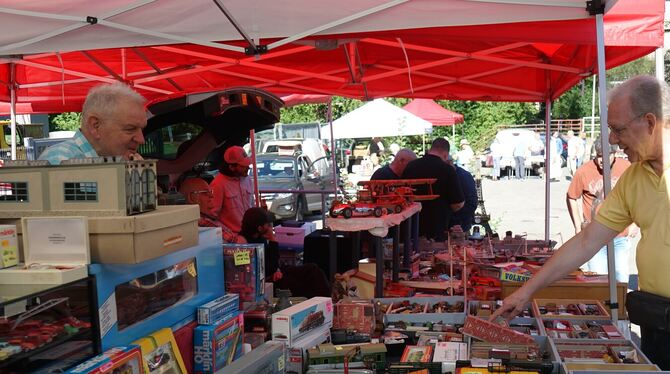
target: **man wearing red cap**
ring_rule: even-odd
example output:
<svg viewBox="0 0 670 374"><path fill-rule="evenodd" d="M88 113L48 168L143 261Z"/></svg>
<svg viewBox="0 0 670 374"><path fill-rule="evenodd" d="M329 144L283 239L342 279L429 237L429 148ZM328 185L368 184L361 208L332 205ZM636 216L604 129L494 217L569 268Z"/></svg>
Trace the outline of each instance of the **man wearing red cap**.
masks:
<svg viewBox="0 0 670 374"><path fill-rule="evenodd" d="M212 216L217 217L221 224L234 233L239 234L241 230L241 224L243 216L246 210L254 206L253 200L254 196L253 184L248 175L248 171L252 160L240 146L232 146L225 151L218 175L210 184L214 197Z"/></svg>

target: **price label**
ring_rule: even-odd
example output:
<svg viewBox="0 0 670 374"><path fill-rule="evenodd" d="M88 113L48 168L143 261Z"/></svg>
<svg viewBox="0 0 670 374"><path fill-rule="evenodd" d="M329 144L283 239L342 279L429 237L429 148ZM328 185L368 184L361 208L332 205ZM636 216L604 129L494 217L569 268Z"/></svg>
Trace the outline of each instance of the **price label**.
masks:
<svg viewBox="0 0 670 374"><path fill-rule="evenodd" d="M192 277L196 277L197 276L197 272L194 262L193 264L192 262L188 264L187 271Z"/></svg>
<svg viewBox="0 0 670 374"><path fill-rule="evenodd" d="M234 260L235 266L246 265L251 263L249 253L249 251L238 251L234 253Z"/></svg>

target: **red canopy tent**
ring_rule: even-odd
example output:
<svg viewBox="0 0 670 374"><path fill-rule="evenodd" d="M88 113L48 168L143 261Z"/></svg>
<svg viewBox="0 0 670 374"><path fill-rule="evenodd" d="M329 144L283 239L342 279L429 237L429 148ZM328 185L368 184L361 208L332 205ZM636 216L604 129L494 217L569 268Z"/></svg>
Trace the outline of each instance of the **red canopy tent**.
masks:
<svg viewBox="0 0 670 374"><path fill-rule="evenodd" d="M6 56L0 63L0 101L10 102L13 87L16 103L31 103L24 111L51 112L78 110L88 89L101 82L126 81L150 100L180 93L240 86L256 86L282 96L289 94L337 95L365 99L384 97L407 97L456 100L523 101L541 102L555 99L577 82L597 71L595 19L587 13L583 0L527 1L534 6L487 0L482 3L459 0L441 1L415 1L395 0L385 4L389 8L364 17L359 15L343 25L309 30L291 37L268 36L254 43L255 55L243 54L251 45L240 38L219 43L202 42L184 37L174 39L193 42L189 44L157 45L160 33L130 40L114 39L121 26L136 33L149 15L129 17L141 4L104 22L101 16L76 22L64 16L47 22L41 12L34 20L28 10L21 10L21 16L3 14L7 8L0 8L0 19L5 24L23 22L22 32L0 35L0 52ZM607 67L613 67L649 53L662 44L664 3L659 0L609 0L607 5L614 4L604 17L604 38ZM270 11L277 12L273 17L317 17L294 1L287 1L284 9L255 9L262 20ZM444 13L445 22L438 23L430 10L455 12L468 5L468 20L460 21L451 13ZM37 9L51 7L49 3L27 0L10 6ZM337 2L350 7L379 4L380 0L353 1ZM70 0L86 12L104 3ZM545 3L542 15L534 16L521 10L540 8ZM116 19L122 16L132 19L136 23L132 28ZM555 19L559 20L500 23L520 19ZM249 24L240 23L240 28L263 27L249 20ZM93 46L112 46L106 49L73 50ZM47 50L49 40L61 51ZM62 32L69 27L81 32L67 39L74 31ZM110 4L128 3L130 0L116 0ZM33 30L49 33L35 37ZM564 8L578 15L565 16ZM193 18L184 11L178 17ZM445 26L449 21L462 26ZM151 26L158 22L151 17ZM418 21L401 23L405 19Z"/></svg>
<svg viewBox="0 0 670 374"><path fill-rule="evenodd" d="M430 122L435 126L452 126L452 137L455 133L455 124L464 122L464 118L462 114L456 113L449 110L436 103L436 102L430 99L414 99L402 108L421 118Z"/></svg>

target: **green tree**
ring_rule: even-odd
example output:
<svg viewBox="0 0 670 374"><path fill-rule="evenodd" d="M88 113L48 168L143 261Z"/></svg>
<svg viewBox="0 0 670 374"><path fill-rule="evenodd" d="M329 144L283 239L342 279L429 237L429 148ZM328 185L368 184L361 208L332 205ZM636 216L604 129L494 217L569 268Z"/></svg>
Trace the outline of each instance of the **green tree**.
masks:
<svg viewBox="0 0 670 374"><path fill-rule="evenodd" d="M589 77L570 89L552 103L552 119L578 119L586 116L590 116L592 101L592 90L593 78ZM596 106L596 113L597 111L597 104Z"/></svg>
<svg viewBox="0 0 670 374"><path fill-rule="evenodd" d="M636 75L654 75L655 71L655 62L652 54L651 54L625 64L614 68L607 71L608 89Z"/></svg>
<svg viewBox="0 0 670 374"><path fill-rule="evenodd" d="M77 112L65 112L58 114L53 114L49 115L49 131L74 131L80 128L81 113Z"/></svg>
<svg viewBox="0 0 670 374"><path fill-rule="evenodd" d="M281 122L286 123L294 123L317 122L326 123L328 120L328 104L303 104L290 107L282 108L280 114ZM334 120L356 109L365 103L359 100L334 96L331 101L332 107L332 118Z"/></svg>

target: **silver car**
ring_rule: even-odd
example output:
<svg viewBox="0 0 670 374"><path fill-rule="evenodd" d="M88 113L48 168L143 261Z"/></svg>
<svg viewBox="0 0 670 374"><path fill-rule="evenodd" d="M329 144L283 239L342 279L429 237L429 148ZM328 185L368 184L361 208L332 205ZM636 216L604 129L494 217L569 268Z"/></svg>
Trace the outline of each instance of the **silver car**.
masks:
<svg viewBox="0 0 670 374"><path fill-rule="evenodd" d="M293 191L328 191L333 190L333 177L330 171L326 176L318 171L324 169L318 167L320 162L328 162L325 158L318 159L312 162L307 155L299 153L292 155L280 155L276 153L263 153L256 156L256 164L258 175L258 185L261 196L266 202L270 211L274 213L278 219L302 219L304 215L322 210L322 194L314 193L292 192ZM324 196L327 206L331 195L327 192Z"/></svg>

